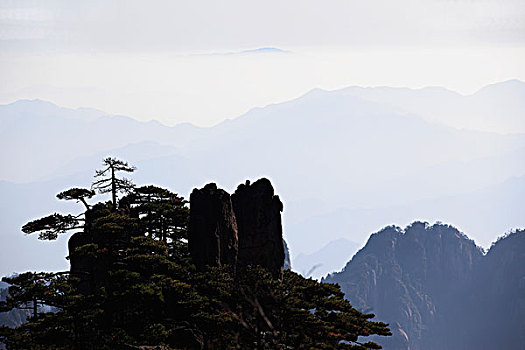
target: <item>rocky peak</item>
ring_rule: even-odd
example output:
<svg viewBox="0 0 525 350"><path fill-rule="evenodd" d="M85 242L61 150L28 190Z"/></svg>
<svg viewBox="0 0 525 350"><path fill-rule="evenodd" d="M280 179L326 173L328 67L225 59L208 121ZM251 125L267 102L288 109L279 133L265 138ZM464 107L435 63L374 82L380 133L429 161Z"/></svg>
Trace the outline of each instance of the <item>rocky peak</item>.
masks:
<svg viewBox="0 0 525 350"><path fill-rule="evenodd" d="M190 196L190 201L191 205L190 216L188 244L190 253L197 268L202 269L205 265L214 266L220 266L227 265L236 267L238 247L238 235L237 224L230 196L226 191L217 188L216 184L211 183L200 189L194 189Z"/></svg>
<svg viewBox="0 0 525 350"><path fill-rule="evenodd" d="M269 270L276 279L282 277L285 254L282 238L282 233L281 212L283 209L283 205L278 196L275 195L273 187L268 179L263 178L251 184L248 180L245 184L239 185L232 197L232 201L237 221L239 232L239 243L238 266L259 265Z"/></svg>
<svg viewBox="0 0 525 350"><path fill-rule="evenodd" d="M226 191L217 188L216 184L209 184L201 189L194 189L190 197L190 221L188 241L191 255L197 267L226 265L241 267L256 265L266 268L277 279L282 278L285 253L282 235L281 213L283 206L278 196L274 195L274 190L269 180L264 178L252 183L248 182L240 185L231 197Z"/></svg>

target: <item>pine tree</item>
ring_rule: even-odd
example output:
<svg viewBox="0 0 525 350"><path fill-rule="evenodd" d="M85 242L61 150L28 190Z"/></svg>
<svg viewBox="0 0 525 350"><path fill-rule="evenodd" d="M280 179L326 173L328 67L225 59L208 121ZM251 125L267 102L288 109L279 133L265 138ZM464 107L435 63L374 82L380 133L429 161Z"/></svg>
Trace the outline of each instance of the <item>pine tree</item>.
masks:
<svg viewBox="0 0 525 350"><path fill-rule="evenodd" d="M86 198L92 198L95 194L96 193L92 190L83 188L72 188L65 191L59 193L57 196L58 199L69 200L76 200L82 202L87 210L91 209L90 208L90 207L86 201Z"/></svg>
<svg viewBox="0 0 525 350"><path fill-rule="evenodd" d="M111 193L112 198L113 210L116 210L117 206L117 193L128 193L132 191L135 186L132 181L126 178L118 178L116 173L121 171L130 173L136 170L135 166L131 166L126 162L111 157L107 157L103 162L104 168L100 170L96 170L95 178L102 178L93 183L91 188L96 190L100 193Z"/></svg>
<svg viewBox="0 0 525 350"><path fill-rule="evenodd" d="M39 239L44 240L55 240L59 235L75 229L83 229L85 220L84 218L85 212L76 215L69 214L64 215L56 213L26 223L22 228L22 232L29 234L32 233L39 232ZM72 188L57 194L56 198L63 200L76 200L82 202L87 210L91 209L86 200L94 196L95 192L91 190L83 188Z"/></svg>
<svg viewBox="0 0 525 350"><path fill-rule="evenodd" d="M76 229L80 229L84 227L82 223L83 219L70 214L66 215L55 213L45 217L34 220L27 223L22 227L22 232L29 234L39 232L39 239L44 240L53 240L57 239L58 235Z"/></svg>
<svg viewBox="0 0 525 350"><path fill-rule="evenodd" d="M188 202L176 194L166 189L156 186L150 185L136 188L132 194L121 199L120 207L125 208L130 211L130 215L140 218L145 230L146 235L164 242L176 242L186 238L185 232L188 224L189 209L185 206Z"/></svg>
<svg viewBox="0 0 525 350"><path fill-rule="evenodd" d="M10 285L8 294L6 301L0 301L0 311L6 312L14 308L30 310L32 315L33 319L37 319L40 307L44 305L53 306L58 306L58 296L56 293L54 279L57 275L50 273L37 273L27 272L10 278L4 277L2 280Z"/></svg>
<svg viewBox="0 0 525 350"><path fill-rule="evenodd" d="M197 271L189 256L186 242L189 211L183 198L168 190L154 186L138 187L117 202L117 191L129 191L131 181L119 182L114 175L119 168L134 169L126 163L108 157L106 170L97 172L97 176L112 175L98 184L112 192L112 202L89 205L86 200L93 196L91 190L75 188L60 193L57 198L82 202L86 209L83 223L73 216L49 216L24 225L24 232L40 232L41 238L51 239L73 228L83 229L70 238L71 273L28 273L9 279L11 297L0 305L1 312L16 308L30 308L34 317L17 329L0 328L0 339L11 349L138 349L142 346L161 346L167 349L225 349L229 348L268 349L376 349L381 347L373 342L362 343L359 338L374 335L391 335L385 323L370 321L373 315L360 313L351 306L337 285L320 283L286 270L282 281L274 279L269 272L260 267L241 268L234 276L228 266ZM42 305L54 306L54 312L43 312Z"/></svg>

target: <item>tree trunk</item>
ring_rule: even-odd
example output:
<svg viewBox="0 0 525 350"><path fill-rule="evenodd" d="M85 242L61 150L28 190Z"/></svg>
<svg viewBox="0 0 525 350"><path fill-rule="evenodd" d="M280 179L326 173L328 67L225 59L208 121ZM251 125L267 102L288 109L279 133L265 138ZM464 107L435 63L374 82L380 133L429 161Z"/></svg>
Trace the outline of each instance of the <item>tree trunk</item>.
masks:
<svg viewBox="0 0 525 350"><path fill-rule="evenodd" d="M88 204L85 199L86 198L81 197L80 199L81 201L85 206L88 211L90 209Z"/></svg>
<svg viewBox="0 0 525 350"><path fill-rule="evenodd" d="M116 211L117 209L117 202L116 193L117 189L116 188L115 175L115 171L113 167L111 167L111 180L112 192L112 196L113 210Z"/></svg>
<svg viewBox="0 0 525 350"><path fill-rule="evenodd" d="M35 297L33 297L33 303L32 301L33 305L32 304L33 308L33 318L36 319L38 315L37 304L37 298Z"/></svg>
<svg viewBox="0 0 525 350"><path fill-rule="evenodd" d="M164 225L164 221L161 215L160 220L161 235L160 239L165 243L166 242L165 231Z"/></svg>

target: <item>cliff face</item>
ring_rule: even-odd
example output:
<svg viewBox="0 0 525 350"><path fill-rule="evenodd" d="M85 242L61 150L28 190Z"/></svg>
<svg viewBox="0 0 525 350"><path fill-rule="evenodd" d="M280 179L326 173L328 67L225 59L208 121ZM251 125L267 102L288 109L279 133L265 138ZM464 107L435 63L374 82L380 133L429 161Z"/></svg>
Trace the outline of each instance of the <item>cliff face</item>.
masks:
<svg viewBox="0 0 525 350"><path fill-rule="evenodd" d="M283 269L285 258L285 251L282 235L281 213L283 206L278 196L274 195L274 190L269 180L261 179L252 184L248 181L240 185L231 197L226 191L217 188L215 184L208 184L202 189L194 189L190 197L190 223L188 241L191 256L197 267L201 269L205 266L222 266L226 264L233 267L260 266L265 268L277 279L282 278Z"/></svg>
<svg viewBox="0 0 525 350"><path fill-rule="evenodd" d="M232 201L239 230L239 248L237 265L241 266L258 265L264 267L270 271L275 278L282 279L283 268L285 256L282 234L281 213L283 206L278 196L274 195L274 190L269 180L264 178L257 181L252 184L248 181L244 184L239 185L232 197Z"/></svg>
<svg viewBox="0 0 525 350"><path fill-rule="evenodd" d="M238 253L238 233L236 217L234 213L230 196L226 191L217 188L216 184L208 184L202 189L194 189L190 197L191 206L188 243L190 253L196 266L200 269L207 265L212 266L220 266L227 265L235 267Z"/></svg>
<svg viewBox="0 0 525 350"><path fill-rule="evenodd" d="M388 227L371 236L365 247L355 255L342 272L330 275L323 281L340 284L347 297L357 309L375 313L377 318L390 323L394 336L383 341L386 349L489 349L504 348L523 333L523 323L517 315L525 315L523 295L524 279L523 248L519 249L517 244L501 248L510 236L496 244L486 256L471 240L451 226L437 224L432 226L422 223L415 223L403 230L396 227ZM515 323L506 323L504 327L508 327L505 339L487 331L493 323L515 317ZM501 301L514 305L514 309L504 311ZM491 314L486 314L487 306L496 310ZM484 338L489 338L496 343L479 340ZM524 234L516 234L523 241Z"/></svg>

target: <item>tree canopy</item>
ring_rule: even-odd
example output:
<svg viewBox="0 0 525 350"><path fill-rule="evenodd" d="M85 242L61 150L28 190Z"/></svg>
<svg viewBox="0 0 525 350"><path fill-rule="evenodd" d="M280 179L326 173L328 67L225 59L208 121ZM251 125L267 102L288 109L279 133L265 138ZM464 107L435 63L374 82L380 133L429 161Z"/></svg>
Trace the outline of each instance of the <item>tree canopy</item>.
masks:
<svg viewBox="0 0 525 350"><path fill-rule="evenodd" d="M44 240L53 240L57 238L59 234L64 233L77 228L83 228L80 222L82 220L70 214L66 215L55 213L26 223L22 228L22 232L30 234L31 233L39 232L39 239Z"/></svg>
<svg viewBox="0 0 525 350"><path fill-rule="evenodd" d="M71 200L75 200L79 201L83 203L86 209L89 209L89 205L86 201L86 197L88 199L93 197L95 195L95 191L89 189L81 188L71 188L71 189L60 192L57 196L58 199Z"/></svg>
<svg viewBox="0 0 525 350"><path fill-rule="evenodd" d="M40 239L55 239L57 234L76 229L69 242L71 271L56 273L42 273L30 272L4 279L9 285L10 298L0 304L0 312L17 308L32 310L32 317L18 328L0 328L0 340L10 349L138 349L144 346L158 346L164 349L379 349L379 345L362 339L372 335L391 335L385 323L371 321L374 315L360 313L352 307L337 285L321 283L287 270L282 281L274 279L269 272L260 267L248 267L234 276L228 266L197 271L188 254L187 239L189 209L185 200L169 190L154 186L130 186L131 182L119 183L113 175L117 170L136 169L114 158L107 158L106 169L97 173L97 178L111 172L106 182L98 182L98 188L116 188L111 202L99 202L89 206L86 200L95 196L90 190L75 188L60 193L57 198L81 201L86 209L81 215L84 221L80 222L76 216L56 214L32 221L22 227L25 233L40 232ZM119 199L115 194L123 188L127 195Z"/></svg>

